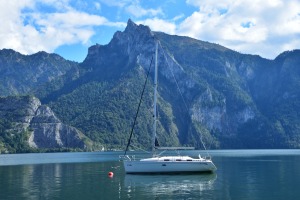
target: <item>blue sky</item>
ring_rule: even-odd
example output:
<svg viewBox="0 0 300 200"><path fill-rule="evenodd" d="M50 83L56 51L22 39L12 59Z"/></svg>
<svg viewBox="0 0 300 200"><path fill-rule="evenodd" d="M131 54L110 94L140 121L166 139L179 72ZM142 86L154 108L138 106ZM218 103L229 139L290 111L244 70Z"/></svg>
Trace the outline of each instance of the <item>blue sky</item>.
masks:
<svg viewBox="0 0 300 200"><path fill-rule="evenodd" d="M7 48L13 49L27 55L42 51L57 53L67 59L82 62L87 54L88 47L97 43L106 44L110 41L116 31L123 31L129 18L138 24L148 25L153 31L162 31L169 34L188 36L201 40L220 44L242 53L256 54L266 58L273 59L281 52L300 48L300 0L294 0L21 0L0 0L0 15L1 19L0 38L0 49Z"/></svg>

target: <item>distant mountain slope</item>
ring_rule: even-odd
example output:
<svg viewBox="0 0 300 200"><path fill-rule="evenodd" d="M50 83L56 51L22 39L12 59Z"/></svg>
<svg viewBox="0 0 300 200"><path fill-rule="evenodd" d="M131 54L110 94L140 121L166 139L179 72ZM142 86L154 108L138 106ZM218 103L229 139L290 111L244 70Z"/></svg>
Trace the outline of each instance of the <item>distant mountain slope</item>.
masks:
<svg viewBox="0 0 300 200"><path fill-rule="evenodd" d="M26 152L39 151L43 149L49 150L50 149L57 149L76 148L84 150L88 149L88 140L81 132L74 128L63 124L55 115L49 107L42 105L38 98L27 96L21 97L12 97L0 98L0 152L7 152L11 153L18 152Z"/></svg>
<svg viewBox="0 0 300 200"><path fill-rule="evenodd" d="M58 78L65 75L67 72L78 71L78 63L73 62L65 60L60 56L56 54L49 54L45 52L39 52L35 54L31 55L23 55L19 53L9 49L4 49L0 51L0 96L15 95L25 95L30 93L37 88Z"/></svg>
<svg viewBox="0 0 300 200"><path fill-rule="evenodd" d="M93 141L108 148L124 148L127 141L148 69L153 55L156 41L160 41L158 58L159 74L159 85L158 114L159 118L158 137L161 145L180 145L195 146L199 149L203 148L201 140L205 143L208 148L300 148L300 138L299 116L300 108L299 96L300 72L300 51L296 50L283 53L273 60L264 59L259 56L242 54L219 45L201 41L187 37L174 36L159 32L152 32L147 26L137 25L129 20L126 28L123 32L117 31L109 44L91 46L84 62L78 64L67 61L63 61L67 66L60 75L48 81L35 83L28 91L40 98L42 102L48 104L62 121L77 128ZM153 76L150 72L150 78L147 84L145 94L134 134L133 145L149 149L152 129L152 115L151 113ZM49 60L48 67L52 69L59 64ZM1 91L8 90L12 94L11 90L6 87ZM9 62L5 57L1 59ZM19 89L14 91L23 91Z"/></svg>

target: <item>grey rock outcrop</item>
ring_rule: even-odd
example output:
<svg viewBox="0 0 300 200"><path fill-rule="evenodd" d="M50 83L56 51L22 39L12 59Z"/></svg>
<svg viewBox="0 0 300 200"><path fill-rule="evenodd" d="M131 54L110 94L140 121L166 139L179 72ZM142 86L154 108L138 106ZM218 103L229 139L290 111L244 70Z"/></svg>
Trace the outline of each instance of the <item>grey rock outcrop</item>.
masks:
<svg viewBox="0 0 300 200"><path fill-rule="evenodd" d="M35 97L25 96L23 97L12 97L0 98L0 117L7 118L14 124L12 130L9 130L12 134L26 130L30 132L30 136L28 142L30 147L37 148L77 148L84 149L87 147L83 141L84 135L80 131L73 127L63 124L55 115L51 109L47 106L41 104L40 100Z"/></svg>
<svg viewBox="0 0 300 200"><path fill-rule="evenodd" d="M202 141L212 148L300 148L300 120L299 116L300 106L300 49L282 53L274 60L265 59L257 55L242 54L219 45L190 38L151 31L149 27L128 20L127 29L115 33L112 40L106 45L97 44L90 47L86 59L81 63L68 62L58 56L42 52L29 56L25 56L11 50L0 50L0 96L32 94L51 107L56 114L81 130L99 146L105 144L106 148L122 148L127 139L138 100L154 53L156 41L159 41L158 54L158 107L159 124L158 139L163 146L191 145L203 149ZM64 126L49 109L39 104L35 104L31 106L15 105L18 112L14 114L14 130L26 128L31 131L30 146L38 146L52 140L47 144L52 147L68 146L69 143L76 143L81 134L75 134L72 128ZM153 84L153 73L150 72L141 109L135 133L137 146L147 147L150 141L152 114L146 110L153 106L150 88ZM154 60L152 60L152 72Z"/></svg>

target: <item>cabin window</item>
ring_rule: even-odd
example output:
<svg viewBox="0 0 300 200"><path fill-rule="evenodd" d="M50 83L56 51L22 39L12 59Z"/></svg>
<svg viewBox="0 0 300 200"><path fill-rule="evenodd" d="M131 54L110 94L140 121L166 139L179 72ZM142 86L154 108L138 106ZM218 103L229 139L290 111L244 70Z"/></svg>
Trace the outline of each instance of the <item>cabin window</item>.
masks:
<svg viewBox="0 0 300 200"><path fill-rule="evenodd" d="M171 161L168 159L164 159L164 161Z"/></svg>
<svg viewBox="0 0 300 200"><path fill-rule="evenodd" d="M193 161L191 159L187 159L187 161Z"/></svg>
<svg viewBox="0 0 300 200"><path fill-rule="evenodd" d="M181 161L181 159L176 159L176 161Z"/></svg>

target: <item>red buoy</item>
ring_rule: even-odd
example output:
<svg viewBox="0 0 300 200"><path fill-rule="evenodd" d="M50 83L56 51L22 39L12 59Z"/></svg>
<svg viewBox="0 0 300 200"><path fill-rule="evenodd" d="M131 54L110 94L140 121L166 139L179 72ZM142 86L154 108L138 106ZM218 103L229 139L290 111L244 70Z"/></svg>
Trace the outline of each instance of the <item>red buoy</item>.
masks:
<svg viewBox="0 0 300 200"><path fill-rule="evenodd" d="M109 177L113 177L114 173L113 175L113 172L109 172L108 175Z"/></svg>

